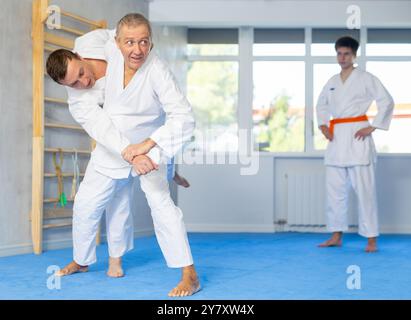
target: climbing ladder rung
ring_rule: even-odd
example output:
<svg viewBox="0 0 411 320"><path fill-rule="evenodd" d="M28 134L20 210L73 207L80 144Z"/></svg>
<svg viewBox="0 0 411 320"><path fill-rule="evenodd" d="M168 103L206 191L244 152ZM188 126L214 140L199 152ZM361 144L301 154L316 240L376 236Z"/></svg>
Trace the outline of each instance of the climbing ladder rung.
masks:
<svg viewBox="0 0 411 320"><path fill-rule="evenodd" d="M45 173L44 176L46 178L51 178L56 177L58 176L54 173ZM74 177L74 174L72 173L62 173L62 175L64 178L69 177ZM84 177L84 173L80 173L79 175L80 177Z"/></svg>
<svg viewBox="0 0 411 320"><path fill-rule="evenodd" d="M57 35L45 32L44 35L44 39L46 43L51 44L56 46L61 47L65 49L72 50L74 46L74 40L65 38Z"/></svg>
<svg viewBox="0 0 411 320"><path fill-rule="evenodd" d="M64 16L69 17L80 22L84 23L97 28L105 28L106 26L106 22L104 21L99 21L97 22L83 17L76 14L71 13L66 11L61 11L61 14Z"/></svg>
<svg viewBox="0 0 411 320"><path fill-rule="evenodd" d="M43 218L46 219L59 219L72 218L73 213L72 209L60 208L45 208L44 210L44 214Z"/></svg>
<svg viewBox="0 0 411 320"><path fill-rule="evenodd" d="M47 102L61 104L67 105L67 101L63 99L49 97L45 97L45 102Z"/></svg>
<svg viewBox="0 0 411 320"><path fill-rule="evenodd" d="M42 201L45 203L58 203L59 201L59 199L57 198L46 198ZM68 197L67 202L72 202L75 200L73 199L69 199Z"/></svg>
<svg viewBox="0 0 411 320"><path fill-rule="evenodd" d="M85 32L74 28L72 28L65 26L61 25L60 28L60 30L62 30L66 32L74 34L78 36L81 36L85 34Z"/></svg>
<svg viewBox="0 0 411 320"><path fill-rule="evenodd" d="M45 45L44 48L44 50L48 52L52 52L56 50L60 49L63 47L53 46Z"/></svg>
<svg viewBox="0 0 411 320"><path fill-rule="evenodd" d="M83 128L79 126L63 124L51 123L47 123L46 122L45 127L50 128L66 129L71 130L76 130L80 131L85 132Z"/></svg>
<svg viewBox="0 0 411 320"><path fill-rule="evenodd" d="M43 229L60 228L68 227L72 227L72 223L71 222L67 222L67 223L49 224L47 224L43 225Z"/></svg>
<svg viewBox="0 0 411 320"><path fill-rule="evenodd" d="M68 149L50 148L45 148L44 151L48 153L56 152L60 152L60 150L64 153L73 153L77 152L80 156L80 154L85 155L90 155L91 153L91 151L89 150L82 150Z"/></svg>

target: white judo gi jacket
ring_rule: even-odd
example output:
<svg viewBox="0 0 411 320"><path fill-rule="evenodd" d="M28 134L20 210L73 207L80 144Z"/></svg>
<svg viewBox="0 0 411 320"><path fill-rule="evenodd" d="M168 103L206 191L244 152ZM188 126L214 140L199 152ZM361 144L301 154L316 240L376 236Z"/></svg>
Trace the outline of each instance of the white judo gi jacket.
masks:
<svg viewBox="0 0 411 320"><path fill-rule="evenodd" d="M103 108L104 100L105 76L96 81L95 85L89 89L76 89L67 87L69 111L73 117L96 142L96 149L104 148L114 154L121 155L121 153L131 142L115 127L108 114ZM115 30L99 29L88 33L76 39L73 51L79 54L82 58L91 59L106 60L104 47L110 38L114 38ZM92 152L92 157L97 167L102 160Z"/></svg>
<svg viewBox="0 0 411 320"><path fill-rule="evenodd" d="M127 87L123 89L124 77L124 59L114 40L106 44L106 56L108 64L107 68L104 109L108 114L113 123L132 144L141 142L147 138L151 138L158 145L150 151L149 156L158 163L157 159L161 158L160 162L164 163L174 156L192 136L195 124L192 108L185 96L179 88L175 79L168 67L152 50L146 60L133 77ZM95 156L99 157L101 165L107 168L120 168L126 163L123 159L103 148L95 149Z"/></svg>
<svg viewBox="0 0 411 320"><path fill-rule="evenodd" d="M121 153L130 143L139 143L149 137L158 144L147 155L156 163L167 161L176 154L191 137L195 124L191 106L180 90L174 78L166 65L157 57L155 53L151 52L146 61L127 87L132 92L131 86L136 77L146 79L146 83L140 85L133 93L140 98L131 103L127 99L127 107L112 100L110 108L104 100L104 94L111 93L111 89L106 86L106 77L99 79L93 88L86 90L80 90L67 87L69 108L73 117L97 143L91 157L95 168L98 172L115 179L127 178L133 167L122 158ZM114 40L115 30L96 30L76 39L74 51L84 58L100 59L108 62L106 75L110 73L110 55L116 59L120 58L123 64L121 68L117 64L116 69L124 70L124 62ZM122 88L123 78L120 78L117 85ZM114 55L114 51L121 56ZM132 103L137 103L131 108ZM104 108L100 107L104 102ZM103 48L102 43L107 45Z"/></svg>
<svg viewBox="0 0 411 320"><path fill-rule="evenodd" d="M195 125L191 107L178 88L174 79L166 66L152 53L133 79L140 84L128 93L134 96L128 100L120 94L119 99L112 98L110 103L104 102L106 82L106 78L99 79L92 89L80 90L68 88L70 111L74 118L97 142L85 175L75 199L73 210L73 255L76 262L81 265L90 265L96 261L95 237L101 216L106 209L107 238L111 257L120 257L133 248L133 224L130 212L130 199L132 192L132 179L130 175L131 166L121 158L121 151L131 143L135 143L151 137L158 145L147 155L157 162L155 155L173 156L186 140L190 139ZM156 237L169 267L178 268L194 264L191 253L181 211L171 200L165 164L160 164L159 169L140 177L140 184L151 210ZM108 39L113 39L106 30L97 30L77 39L75 50L83 57L110 61L102 48L101 43L106 43ZM117 65L120 70L124 70L124 62ZM110 78L110 66L109 62L106 75ZM106 89L115 88L116 84L110 84ZM124 80L120 78L118 84L121 88ZM127 88L132 89L131 82ZM104 110L100 107L104 103Z"/></svg>
<svg viewBox="0 0 411 320"><path fill-rule="evenodd" d="M392 117L394 105L393 99L389 93L379 80L378 78L368 72L355 68L343 84L339 73L334 75L325 85L319 97L317 105L317 115L318 125L329 125L329 121L331 117L335 119L358 117L366 114L372 102L375 100L377 105L378 111L372 123L373 126L379 129L388 130ZM354 137L356 132L361 129L370 125L368 121L363 122L343 123L335 125L333 140L329 142L325 154L325 165L331 166L344 167L360 165L368 165L372 162L376 162L376 151L374 142L372 136L365 137L365 140L358 140Z"/></svg>

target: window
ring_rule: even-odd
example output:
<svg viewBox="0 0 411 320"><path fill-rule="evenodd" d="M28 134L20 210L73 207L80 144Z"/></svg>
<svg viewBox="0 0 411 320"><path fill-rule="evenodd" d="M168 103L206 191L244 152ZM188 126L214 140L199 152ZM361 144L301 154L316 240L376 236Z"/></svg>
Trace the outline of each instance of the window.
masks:
<svg viewBox="0 0 411 320"><path fill-rule="evenodd" d="M238 55L239 48L238 41L238 29L193 29L191 28L187 30L188 46L188 52L187 52L189 56L204 55L214 56L225 55Z"/></svg>
<svg viewBox="0 0 411 320"><path fill-rule="evenodd" d="M407 139L403 138L410 136L411 120L411 93L409 86L408 75L411 74L411 61L373 61L367 63L367 71L377 76L393 97L395 104L394 114L389 131L378 130L374 131L373 136L375 140L377 151L394 153L411 152L411 143L406 143ZM368 115L371 119L375 116L377 109L375 103L370 109Z"/></svg>
<svg viewBox="0 0 411 320"><path fill-rule="evenodd" d="M187 79L187 96L193 107L196 119L195 140L191 148L208 152L238 152L238 125L237 116L238 94L238 61L238 57L230 57L238 54L238 29L188 29L188 42L189 61Z"/></svg>
<svg viewBox="0 0 411 320"><path fill-rule="evenodd" d="M366 48L366 52L367 56L411 56L411 29L369 29L367 35L368 42Z"/></svg>
<svg viewBox="0 0 411 320"><path fill-rule="evenodd" d="M409 44L393 43L369 43L366 48L368 57L369 56L411 56L411 43Z"/></svg>
<svg viewBox="0 0 411 320"><path fill-rule="evenodd" d="M254 29L253 60L253 107L252 105L254 146L255 150L273 152L304 152L305 104L305 62L303 61L305 53L305 29ZM284 60L284 56L287 60L290 56L291 61Z"/></svg>
<svg viewBox="0 0 411 320"><path fill-rule="evenodd" d="M411 29L367 29L367 41L366 52L368 60L366 66L367 70L378 77L393 97L395 102L394 114L389 131L376 130L373 134L378 152L398 153L407 152L411 152L411 144L404 143L404 137L410 135L411 121L411 96L408 79L411 71ZM374 117L377 111L377 107L374 103L370 109L368 114L370 118ZM397 57L399 56L407 56L406 59Z"/></svg>
<svg viewBox="0 0 411 320"><path fill-rule="evenodd" d="M254 29L254 33L253 56L305 56L304 29Z"/></svg>
<svg viewBox="0 0 411 320"><path fill-rule="evenodd" d="M303 152L304 148L305 90L305 65L303 61L258 61L253 64L254 89L253 110L253 133L255 141L255 148L260 151L279 152Z"/></svg>
<svg viewBox="0 0 411 320"><path fill-rule="evenodd" d="M329 79L341 71L336 59L334 44L339 37L349 35L360 41L360 36L367 36L366 54L357 58L359 68L366 69L377 76L391 93L396 103L393 119L389 131L376 130L373 134L378 152L411 153L411 145L404 144L404 135L410 136L411 126L411 95L408 78L411 73L411 29L368 29L361 35L359 30L314 28L259 28L243 27L239 29L188 29L188 97L193 106L197 121L195 149L201 148L207 151L238 151L239 139L238 128L239 118L242 126L253 132L254 149L263 152L307 152L324 151L328 143L319 130L316 115L316 106L320 92ZM377 111L374 103L368 112L371 122ZM306 123L314 126L312 131L305 127ZM311 34L312 44L304 37ZM242 100L237 99L241 87ZM306 52L307 46L311 48L311 55Z"/></svg>
<svg viewBox="0 0 411 320"><path fill-rule="evenodd" d="M207 143L207 151L237 151L238 146L236 109L237 103L238 81L238 62L195 61L189 64L188 79L188 99L194 107L196 122L197 137L201 137L203 142Z"/></svg>
<svg viewBox="0 0 411 320"><path fill-rule="evenodd" d="M202 56L207 55L211 56L228 55L238 55L238 45L222 44L192 44L188 45L188 55L194 56L198 55Z"/></svg>
<svg viewBox="0 0 411 320"><path fill-rule="evenodd" d="M359 41L360 37L359 30L355 29L313 29L312 34L311 55L316 56L335 56L335 42L338 38L349 35ZM357 52L357 56L361 56L361 49L359 48Z"/></svg>

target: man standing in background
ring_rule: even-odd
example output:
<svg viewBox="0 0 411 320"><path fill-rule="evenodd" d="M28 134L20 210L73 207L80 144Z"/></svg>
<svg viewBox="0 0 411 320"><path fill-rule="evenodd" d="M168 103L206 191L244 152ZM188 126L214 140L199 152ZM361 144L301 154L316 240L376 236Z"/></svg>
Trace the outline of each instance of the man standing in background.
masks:
<svg viewBox="0 0 411 320"><path fill-rule="evenodd" d="M321 247L342 246L342 233L348 230L347 216L348 212L349 184L353 187L358 199L359 207L359 234L367 238L368 242L365 252L377 252L378 218L376 191L375 170L377 155L373 139L371 135L375 129L388 130L392 117L394 102L391 96L378 78L368 72L353 67L359 45L358 41L350 37L342 37L336 41L335 46L338 62L341 67L341 72L330 79L324 87L319 97L317 105L317 117L320 130L329 141L325 154L326 176L326 199L327 228L333 233L330 239L319 245ZM366 113L375 99L378 111L371 125L369 122Z"/></svg>

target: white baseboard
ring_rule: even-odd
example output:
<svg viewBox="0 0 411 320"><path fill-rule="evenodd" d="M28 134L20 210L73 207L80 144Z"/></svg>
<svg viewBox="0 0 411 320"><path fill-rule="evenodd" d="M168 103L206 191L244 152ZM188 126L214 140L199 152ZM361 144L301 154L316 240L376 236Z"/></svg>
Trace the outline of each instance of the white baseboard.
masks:
<svg viewBox="0 0 411 320"><path fill-rule="evenodd" d="M231 224L190 224L186 224L186 228L188 232L198 233L202 232L209 233L218 233L225 232L232 233L236 232L243 233L257 233L262 232L262 233L285 232L298 232L321 233L328 233L329 231L324 227L313 227L307 226L303 227L289 227L285 226L279 227L272 225L253 225ZM397 225L393 226L380 226L380 234L411 234L411 225L402 225L400 226ZM358 233L358 228L354 226L350 227L348 233Z"/></svg>
<svg viewBox="0 0 411 320"><path fill-rule="evenodd" d="M4 246L0 246L0 257L11 256L15 255L28 254L33 253L33 248L31 243L25 243L27 244L8 245ZM67 239L49 240L44 241L43 246L44 251L61 249L68 248L72 247L72 238L65 238ZM143 229L134 231L134 237L136 238L154 235L154 231L151 227L147 229ZM101 238L102 242L106 242L106 236L103 234Z"/></svg>
<svg viewBox="0 0 411 320"><path fill-rule="evenodd" d="M411 225L397 225L393 226L385 225L384 226L380 226L380 233L383 234L411 234Z"/></svg>
<svg viewBox="0 0 411 320"><path fill-rule="evenodd" d="M27 243L25 244L9 245L5 245L0 247L0 257L11 256L15 255L28 254L33 252L33 248L31 243Z"/></svg>
<svg viewBox="0 0 411 320"><path fill-rule="evenodd" d="M326 227L312 227L308 226L296 227L295 226L289 227L285 226L287 227L277 228L276 232L297 232L320 233L329 233ZM411 225L402 225L390 226L384 225L386 226L380 226L379 230L380 234L411 234ZM346 233L358 233L358 227L350 227Z"/></svg>
<svg viewBox="0 0 411 320"><path fill-rule="evenodd" d="M329 233L326 226L290 226L286 225L286 226L277 227L277 231L280 232L290 232L309 233ZM349 227L349 230L345 232L348 233L356 233L358 228L354 227Z"/></svg>
<svg viewBox="0 0 411 320"><path fill-rule="evenodd" d="M220 233L224 232L233 233L239 232L240 233L271 233L275 232L274 225L255 225L233 224L186 224L186 228L188 232L196 232L201 233L199 232L210 233Z"/></svg>
<svg viewBox="0 0 411 320"><path fill-rule="evenodd" d="M252 225L230 224L187 224L186 228L188 232L198 233L202 232L207 233L221 233L225 232L230 233L268 233L293 231L294 232L310 232L327 233L326 228L316 228L312 227L296 228L277 228L273 225ZM30 243L24 243L26 244L21 244L0 246L0 257L33 253L32 244ZM72 247L72 238L67 239L49 240L44 242L43 246L45 251L50 250L54 250ZM411 225L391 226L380 226L380 234L411 234ZM154 230L151 228L139 230L134 232L135 239L136 238L154 235ZM106 236L102 234L102 241L106 242ZM354 228L348 232L357 232Z"/></svg>

